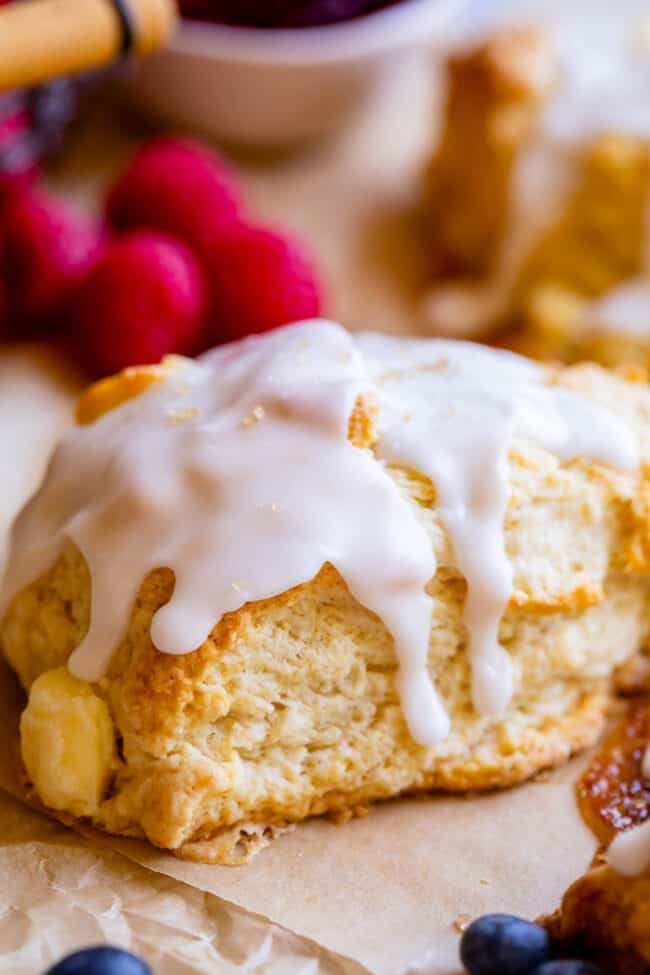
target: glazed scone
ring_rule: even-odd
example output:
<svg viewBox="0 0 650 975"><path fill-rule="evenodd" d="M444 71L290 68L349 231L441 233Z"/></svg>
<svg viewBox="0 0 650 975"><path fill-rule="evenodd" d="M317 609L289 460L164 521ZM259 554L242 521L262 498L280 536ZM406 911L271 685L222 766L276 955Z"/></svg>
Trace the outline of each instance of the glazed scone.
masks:
<svg viewBox="0 0 650 975"><path fill-rule="evenodd" d="M330 322L300 324L213 352L202 361L155 371L155 381L118 378L81 402L79 417L87 422L63 439L40 491L17 520L3 598L2 647L30 697L22 724L22 749L30 785L43 804L84 817L108 832L142 837L187 857L234 862L276 830L313 814L350 814L374 800L413 791L483 789L514 784L594 741L602 726L610 675L648 636L650 490L645 465L650 456L650 389L593 366L547 371L513 355L463 343L352 336ZM96 714L110 714L116 752L102 750L101 793L82 784L79 796L55 797L31 756L38 755L44 692L51 734L68 735L57 674L67 666Z"/></svg>
<svg viewBox="0 0 650 975"><path fill-rule="evenodd" d="M650 50L614 39L608 49L579 38L577 44L561 46L558 37L520 28L504 29L449 59L448 98L442 137L426 173L424 206L430 226L430 240L436 277L425 303L425 315L435 333L486 339L505 334L508 345L536 357L574 362L589 358L608 364L650 361L648 209L650 205ZM633 302L618 290L632 284L638 293ZM603 308L600 298L612 296Z"/></svg>

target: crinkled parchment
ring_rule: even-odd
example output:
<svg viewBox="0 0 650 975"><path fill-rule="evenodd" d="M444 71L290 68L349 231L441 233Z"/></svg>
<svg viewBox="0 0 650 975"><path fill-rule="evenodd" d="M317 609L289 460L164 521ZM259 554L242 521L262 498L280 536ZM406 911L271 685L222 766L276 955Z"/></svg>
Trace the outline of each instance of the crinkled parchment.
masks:
<svg viewBox="0 0 650 975"><path fill-rule="evenodd" d="M38 975L62 955L83 945L106 942L125 947L145 957L159 975L232 975L253 971L262 975L356 975L358 967L328 958L315 946L210 894L157 873L153 873L107 849L98 848L79 835L27 809L9 797L0 796L0 971L17 975Z"/></svg>

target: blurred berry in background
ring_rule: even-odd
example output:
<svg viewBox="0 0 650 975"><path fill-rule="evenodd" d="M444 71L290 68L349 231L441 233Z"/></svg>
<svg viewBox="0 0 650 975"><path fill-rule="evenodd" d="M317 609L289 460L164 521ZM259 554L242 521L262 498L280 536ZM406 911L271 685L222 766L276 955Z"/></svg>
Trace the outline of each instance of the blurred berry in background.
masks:
<svg viewBox="0 0 650 975"><path fill-rule="evenodd" d="M246 26L287 28L316 26L334 23L358 17L392 5L399 0L180 0L181 13L188 17Z"/></svg>
<svg viewBox="0 0 650 975"><path fill-rule="evenodd" d="M0 96L0 203L3 190L19 181L30 181L37 173L41 162L57 153L62 146L65 133L77 110L79 83L68 79L60 79L26 91L13 91Z"/></svg>

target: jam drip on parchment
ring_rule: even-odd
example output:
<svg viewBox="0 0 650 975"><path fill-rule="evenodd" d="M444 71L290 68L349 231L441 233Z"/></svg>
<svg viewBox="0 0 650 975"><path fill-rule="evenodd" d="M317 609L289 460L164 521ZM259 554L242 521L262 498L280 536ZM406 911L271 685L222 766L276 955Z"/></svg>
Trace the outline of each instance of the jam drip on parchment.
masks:
<svg viewBox="0 0 650 975"><path fill-rule="evenodd" d="M579 780L577 786L578 804L583 818L602 844L608 844L616 833L641 824L650 817L650 780L643 780L641 767L646 750L650 741L650 698L642 702L633 704L623 721L616 726Z"/></svg>

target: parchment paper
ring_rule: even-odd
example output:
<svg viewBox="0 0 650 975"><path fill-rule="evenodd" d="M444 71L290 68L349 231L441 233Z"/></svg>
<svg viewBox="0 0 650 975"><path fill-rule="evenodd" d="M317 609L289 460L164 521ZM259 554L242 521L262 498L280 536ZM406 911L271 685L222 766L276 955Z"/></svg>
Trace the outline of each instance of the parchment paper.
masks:
<svg viewBox="0 0 650 975"><path fill-rule="evenodd" d="M96 847L77 834L33 812L4 794L0 794L0 971L9 975L40 975L52 962L83 945L106 942L135 951L148 961L158 975L238 975L253 971L262 975L360 975L358 967L325 955L315 946L200 890L146 870L109 850Z"/></svg>

